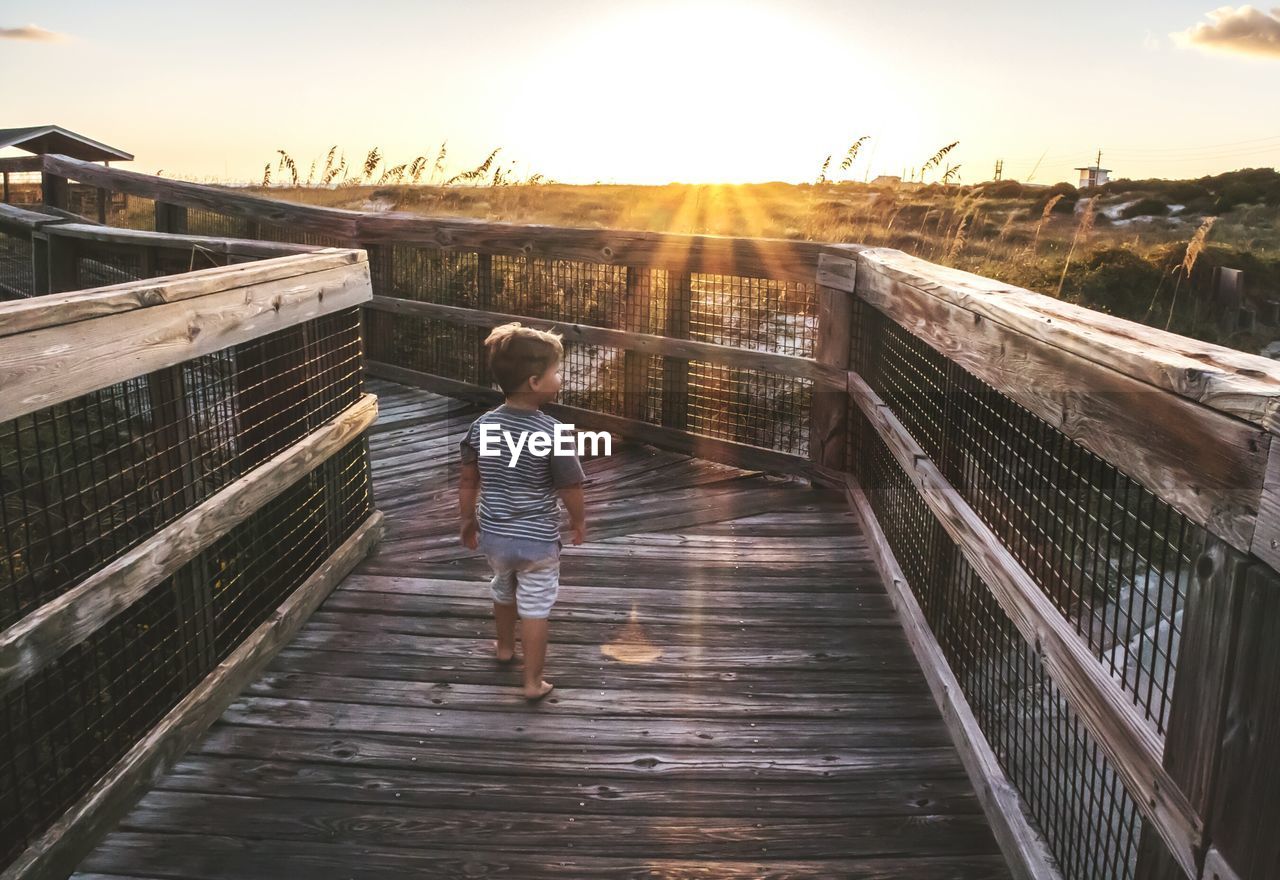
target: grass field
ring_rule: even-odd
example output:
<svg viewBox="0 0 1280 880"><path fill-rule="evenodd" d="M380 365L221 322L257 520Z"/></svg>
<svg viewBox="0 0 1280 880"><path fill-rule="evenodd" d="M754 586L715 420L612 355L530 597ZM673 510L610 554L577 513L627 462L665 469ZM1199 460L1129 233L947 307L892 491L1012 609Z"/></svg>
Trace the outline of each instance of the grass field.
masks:
<svg viewBox="0 0 1280 880"><path fill-rule="evenodd" d="M966 186L870 185L861 183L642 186L537 184L462 186L251 187L276 198L351 209L391 210L509 222L849 242L891 247L925 258L1174 331L1255 352L1280 335L1280 329L1258 324L1250 331L1219 332L1210 287L1214 265L1245 269L1247 305L1264 317L1266 300L1280 299L1280 173L1265 168L1192 181L1114 181L1096 190L1078 191L1070 185L1029 186L1010 181Z"/></svg>

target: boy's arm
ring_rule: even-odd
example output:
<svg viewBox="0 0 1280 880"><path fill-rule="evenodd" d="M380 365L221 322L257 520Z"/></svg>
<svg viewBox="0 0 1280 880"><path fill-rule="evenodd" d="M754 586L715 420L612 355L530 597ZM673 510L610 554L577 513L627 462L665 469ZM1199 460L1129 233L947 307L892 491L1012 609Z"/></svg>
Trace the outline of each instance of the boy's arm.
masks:
<svg viewBox="0 0 1280 880"><path fill-rule="evenodd" d="M585 540L585 510L583 488L585 475L578 458L576 454L564 456L554 455L550 457L553 483L569 514L574 544L582 544Z"/></svg>
<svg viewBox="0 0 1280 880"><path fill-rule="evenodd" d="M582 481L574 484L561 487L558 492L570 516L570 526L573 532L573 544L582 544L585 540L585 512L583 486Z"/></svg>
<svg viewBox="0 0 1280 880"><path fill-rule="evenodd" d="M478 454L467 438L459 446L462 460L459 484L459 501L460 539L464 546L475 550L478 546L478 524L476 516L476 504L480 479L480 474L477 462Z"/></svg>

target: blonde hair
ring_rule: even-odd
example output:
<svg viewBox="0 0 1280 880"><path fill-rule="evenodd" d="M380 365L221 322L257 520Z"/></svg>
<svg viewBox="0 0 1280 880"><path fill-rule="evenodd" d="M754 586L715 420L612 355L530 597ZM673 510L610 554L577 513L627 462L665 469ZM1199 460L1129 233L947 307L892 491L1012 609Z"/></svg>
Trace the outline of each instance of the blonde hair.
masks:
<svg viewBox="0 0 1280 880"><path fill-rule="evenodd" d="M524 326L517 322L511 322L495 328L484 341L488 354L488 363L491 372L504 392L509 394L520 389L529 378L539 376L562 359L564 350L561 335Z"/></svg>

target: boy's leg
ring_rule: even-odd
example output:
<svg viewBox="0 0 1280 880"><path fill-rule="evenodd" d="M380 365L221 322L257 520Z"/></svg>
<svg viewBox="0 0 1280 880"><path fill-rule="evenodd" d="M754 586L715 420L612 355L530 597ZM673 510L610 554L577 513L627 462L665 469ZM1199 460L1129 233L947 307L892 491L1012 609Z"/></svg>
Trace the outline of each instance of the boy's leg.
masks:
<svg viewBox="0 0 1280 880"><path fill-rule="evenodd" d="M538 696L550 689L550 685L542 677L548 639L548 618L522 618L522 640L524 648L524 693L526 697Z"/></svg>
<svg viewBox="0 0 1280 880"><path fill-rule="evenodd" d="M514 656L515 628L517 617L517 609L514 601L510 603L502 603L495 600L493 604L497 636L496 647L496 653L497 659L504 662L509 660Z"/></svg>
<svg viewBox="0 0 1280 880"><path fill-rule="evenodd" d="M488 555L487 558L494 575L490 583L496 632L495 654L499 661L506 662L514 656L515 626L517 613L516 604L516 573L497 556Z"/></svg>
<svg viewBox="0 0 1280 880"><path fill-rule="evenodd" d="M521 637L524 647L524 692L526 697L542 696L553 686L542 678L548 640L548 617L557 595L559 575L559 560L556 556L547 562L517 572L518 589L516 598L519 615L521 619Z"/></svg>

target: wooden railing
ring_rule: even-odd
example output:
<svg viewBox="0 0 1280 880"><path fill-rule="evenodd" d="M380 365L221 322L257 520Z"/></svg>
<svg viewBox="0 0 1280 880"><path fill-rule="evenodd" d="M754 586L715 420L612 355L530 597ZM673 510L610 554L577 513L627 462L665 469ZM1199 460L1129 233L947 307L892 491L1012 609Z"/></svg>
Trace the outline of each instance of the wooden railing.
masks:
<svg viewBox="0 0 1280 880"><path fill-rule="evenodd" d="M737 465L797 474L843 491L861 515L891 597L1017 877L1270 877L1280 871L1276 793L1280 788L1280 671L1279 488L1280 368L1267 360L1158 331L885 250L802 242L559 228L328 210L45 157L46 190L56 202L67 180L153 202L158 219L181 216L184 229L362 247L368 252L374 293L364 315L370 372L451 394L495 400L480 344L489 327L511 319L563 332L569 360L559 414L573 422Z"/></svg>
<svg viewBox="0 0 1280 880"><path fill-rule="evenodd" d="M0 695L6 707L0 726L0 830L5 878L67 876L98 839L256 675L381 534L381 514L372 508L366 430L377 416L376 397L363 393L359 307L371 297L367 262L362 251L329 249L91 289L0 302ZM49 252L36 268L56 291L105 244L152 272L193 242L71 224L45 227L46 217L29 230L46 234ZM259 243L200 241L198 246L221 260L279 250Z"/></svg>

